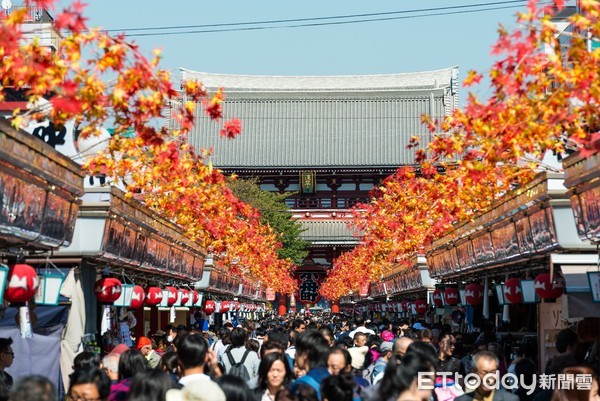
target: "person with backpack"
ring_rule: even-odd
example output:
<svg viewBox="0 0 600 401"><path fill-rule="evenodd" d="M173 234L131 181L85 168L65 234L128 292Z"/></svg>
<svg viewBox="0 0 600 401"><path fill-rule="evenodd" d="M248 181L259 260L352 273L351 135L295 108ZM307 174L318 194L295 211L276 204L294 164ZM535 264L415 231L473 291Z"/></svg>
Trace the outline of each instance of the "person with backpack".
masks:
<svg viewBox="0 0 600 401"><path fill-rule="evenodd" d="M222 356L222 362L225 368L227 374L239 377L245 380L251 388L256 386L260 361L257 353L246 348L245 346L248 336L244 329L237 327L231 331L230 339L232 343Z"/></svg>

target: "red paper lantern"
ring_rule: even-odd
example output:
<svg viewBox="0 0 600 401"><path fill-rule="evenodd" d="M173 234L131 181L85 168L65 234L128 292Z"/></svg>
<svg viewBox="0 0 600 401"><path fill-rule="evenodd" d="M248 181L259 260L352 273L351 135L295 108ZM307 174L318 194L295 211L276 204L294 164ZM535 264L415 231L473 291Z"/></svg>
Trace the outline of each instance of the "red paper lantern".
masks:
<svg viewBox="0 0 600 401"><path fill-rule="evenodd" d="M457 288L451 287L450 288L446 288L444 292L444 298L446 305L453 306L457 305L459 302L459 292Z"/></svg>
<svg viewBox="0 0 600 401"><path fill-rule="evenodd" d="M144 306L145 294L144 289L140 286L136 285L133 287L133 291L131 304L129 308L134 309L138 309Z"/></svg>
<svg viewBox="0 0 600 401"><path fill-rule="evenodd" d="M222 301L221 304L221 313L225 313L229 312L231 306L229 301Z"/></svg>
<svg viewBox="0 0 600 401"><path fill-rule="evenodd" d="M210 315L215 312L216 306L215 302L211 300L207 300L204 304L203 310L205 314Z"/></svg>
<svg viewBox="0 0 600 401"><path fill-rule="evenodd" d="M5 292L5 298L13 303L23 303L29 301L35 294L39 284L39 280L36 272L34 268L25 264L16 264L9 267L8 286Z"/></svg>
<svg viewBox="0 0 600 401"><path fill-rule="evenodd" d="M560 297L564 292L564 283L560 281L553 283L550 279L550 274L546 273L541 273L535 277L534 282L534 286L536 294L541 298L546 299L556 299Z"/></svg>
<svg viewBox="0 0 600 401"><path fill-rule="evenodd" d="M181 304L184 305L190 300L190 295L191 297L190 291L186 289L182 289L178 291L181 291Z"/></svg>
<svg viewBox="0 0 600 401"><path fill-rule="evenodd" d="M97 300L102 303L108 304L113 303L120 297L122 290L122 283L118 279L110 277L105 277L95 282L94 290Z"/></svg>
<svg viewBox="0 0 600 401"><path fill-rule="evenodd" d="M169 286L165 288L169 292L168 297L167 306L171 307L172 306L177 302L179 294L178 295L178 291L175 287Z"/></svg>
<svg viewBox="0 0 600 401"><path fill-rule="evenodd" d="M432 295L434 307L443 307L444 305L443 298L443 294L441 290L439 289L435 289L437 290L434 290Z"/></svg>
<svg viewBox="0 0 600 401"><path fill-rule="evenodd" d="M514 304L522 303L523 302L520 282L520 278L511 278L506 281L504 288L504 296L507 301Z"/></svg>
<svg viewBox="0 0 600 401"><path fill-rule="evenodd" d="M195 290L193 290L192 295L192 302L195 306L199 300L199 292Z"/></svg>
<svg viewBox="0 0 600 401"><path fill-rule="evenodd" d="M470 283L465 288L465 300L468 305L474 306L482 304L483 300L483 290L484 290L482 285L477 283Z"/></svg>
<svg viewBox="0 0 600 401"><path fill-rule="evenodd" d="M401 311L404 312L410 312L409 308L409 304L408 301L404 300L401 303Z"/></svg>
<svg viewBox="0 0 600 401"><path fill-rule="evenodd" d="M147 290L147 295L145 301L146 305L151 306L155 306L161 303L163 298L163 290L158 287L149 287Z"/></svg>
<svg viewBox="0 0 600 401"><path fill-rule="evenodd" d="M236 300L233 304L233 310L235 311L239 311L240 309L240 303L237 301Z"/></svg>
<svg viewBox="0 0 600 401"><path fill-rule="evenodd" d="M414 304L415 306L415 310L418 315L422 315L426 313L427 309L427 304L426 300L422 299L417 299Z"/></svg>

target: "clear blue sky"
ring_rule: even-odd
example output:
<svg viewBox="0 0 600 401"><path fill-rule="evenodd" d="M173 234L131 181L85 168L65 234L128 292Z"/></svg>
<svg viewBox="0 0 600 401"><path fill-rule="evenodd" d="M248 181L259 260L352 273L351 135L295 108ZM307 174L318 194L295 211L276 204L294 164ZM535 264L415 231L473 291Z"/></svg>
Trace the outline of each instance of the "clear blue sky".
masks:
<svg viewBox="0 0 600 401"><path fill-rule="evenodd" d="M240 74L275 75L335 75L392 73L439 69L459 65L462 79L471 68L485 73L494 61L489 55L490 48L496 37L499 22L510 28L515 26L515 12L524 9L525 1L522 6L508 9L471 13L353 24L264 30L140 37L133 38L147 55L154 48L162 48L164 53L163 66L178 75L178 67L207 72ZM86 13L92 25L110 29L208 24L319 17L395 11L485 3L495 0L458 0L346 1L309 0L297 1L275 0L262 1L234 0L207 1L193 0L119 0L83 0L89 4ZM70 1L60 0L59 7ZM465 91L461 90L461 100L465 98Z"/></svg>

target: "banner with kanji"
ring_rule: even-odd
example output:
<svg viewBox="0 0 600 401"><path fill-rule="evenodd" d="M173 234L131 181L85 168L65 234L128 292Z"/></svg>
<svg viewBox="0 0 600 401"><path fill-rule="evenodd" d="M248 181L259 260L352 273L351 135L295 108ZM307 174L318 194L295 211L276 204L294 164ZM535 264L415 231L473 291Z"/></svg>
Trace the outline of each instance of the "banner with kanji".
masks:
<svg viewBox="0 0 600 401"><path fill-rule="evenodd" d="M325 275L321 273L308 272L304 272L297 275L298 283L298 294L297 298L299 303L305 304L309 303L316 304L320 299L319 290L321 283L324 279Z"/></svg>

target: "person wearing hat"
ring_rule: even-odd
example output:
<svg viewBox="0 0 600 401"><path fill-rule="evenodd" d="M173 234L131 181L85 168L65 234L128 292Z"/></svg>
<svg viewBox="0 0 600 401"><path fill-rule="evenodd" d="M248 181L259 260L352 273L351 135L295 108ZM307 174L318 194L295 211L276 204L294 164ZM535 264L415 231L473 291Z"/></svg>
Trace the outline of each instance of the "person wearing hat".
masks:
<svg viewBox="0 0 600 401"><path fill-rule="evenodd" d="M153 349L151 340L147 337L140 337L137 347L145 358L148 360L149 366L153 369L157 367L160 362L161 358Z"/></svg>
<svg viewBox="0 0 600 401"><path fill-rule="evenodd" d="M373 385L380 381L383 376L386 367L392 355L393 346L393 342L389 341L385 341L381 343L379 348L380 352L380 356L375 363L370 377L369 378L370 383Z"/></svg>

